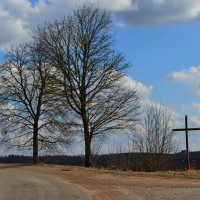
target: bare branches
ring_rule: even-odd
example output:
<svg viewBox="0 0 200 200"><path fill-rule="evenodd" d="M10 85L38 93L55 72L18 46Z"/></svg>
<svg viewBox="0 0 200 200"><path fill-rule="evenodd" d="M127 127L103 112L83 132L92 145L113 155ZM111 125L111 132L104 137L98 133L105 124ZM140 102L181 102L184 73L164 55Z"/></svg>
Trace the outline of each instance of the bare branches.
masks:
<svg viewBox="0 0 200 200"><path fill-rule="evenodd" d="M85 140L86 154L86 166L90 166L90 155L91 151L90 147L93 137L102 134L107 134L116 131L124 131L134 127L137 119L138 111L138 95L136 90L125 89L119 85L123 84L120 79L124 76L125 71L129 66L124 57L121 53L116 53L113 48L113 41L111 33L111 19L109 14L98 9L84 6L74 11L73 15L62 20L49 24L37 29L34 33L34 37L40 39L45 45L45 52L49 62L53 66L57 69L57 79L61 86L63 96L73 112L74 112L82 126L80 130Z"/></svg>
<svg viewBox="0 0 200 200"><path fill-rule="evenodd" d="M23 147L31 143L33 147L33 156L36 163L38 152L38 145L55 148L55 143L70 143L71 139L69 132L74 134L81 133L85 141L85 166L90 167L91 148L91 144L95 137L99 137L116 132L127 132L134 129L137 120L139 104L137 91L135 89L125 88L123 84L123 79L126 70L130 65L125 61L125 57L120 53L116 52L113 47L113 39L111 33L111 18L109 14L99 9L83 6L74 11L73 15L53 23L46 24L33 32L33 39L32 44L22 45L8 53L6 62L1 66L0 97L2 108L6 108L6 112L2 110L1 115L4 123L5 135L8 135L8 130L15 136L11 137L17 139L21 136L27 136L27 140L22 141ZM33 135L21 135L29 132L31 128ZM5 125L8 119L9 126Z"/></svg>
<svg viewBox="0 0 200 200"><path fill-rule="evenodd" d="M164 158L164 154L166 154L171 153L175 151L177 146L175 142L175 138L173 130L173 124L172 117L170 112L167 108L160 104L155 104L151 103L144 111L142 122L142 123L140 128L138 134L136 134L134 138L134 142L136 147L140 152L144 152L149 153L149 163L146 164L153 168L150 170L160 169L162 166L165 159Z"/></svg>
<svg viewBox="0 0 200 200"><path fill-rule="evenodd" d="M170 153L175 150L174 141L174 134L172 130L173 128L173 124L171 115L169 111L164 106L160 104L156 105L153 104L146 108L144 112L143 124L142 124L140 132L141 132L139 136L144 138L140 141L144 144L139 143L144 147L143 151L145 152L154 153Z"/></svg>
<svg viewBox="0 0 200 200"><path fill-rule="evenodd" d="M51 126L51 132L55 131L59 131L60 121L64 120L67 113L62 113L63 119L60 120L62 107L62 101L60 101L59 89L55 77L55 71L53 67L48 64L43 52L44 52L44 46L39 42L35 40L33 43L22 45L16 48L13 48L6 56L7 60L1 65L0 88L0 97L1 107L0 111L2 130L4 134L4 142L10 142L12 147L16 147L23 148L32 146L33 150L34 162L37 163L38 151L38 141L48 143L48 137L47 136ZM61 134L54 142L55 144L62 140L60 138L67 140L68 136ZM41 138L45 135L46 139L44 142ZM63 130L67 127L63 125L62 130ZM64 130L69 133L69 126L68 131ZM38 137L40 133L40 137Z"/></svg>

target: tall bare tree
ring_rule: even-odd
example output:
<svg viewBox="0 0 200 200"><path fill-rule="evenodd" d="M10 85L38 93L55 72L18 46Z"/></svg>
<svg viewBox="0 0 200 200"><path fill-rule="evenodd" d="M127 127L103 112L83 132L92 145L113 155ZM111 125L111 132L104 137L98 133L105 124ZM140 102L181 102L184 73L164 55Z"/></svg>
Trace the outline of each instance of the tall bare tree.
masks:
<svg viewBox="0 0 200 200"><path fill-rule="evenodd" d="M73 15L45 26L36 30L34 34L34 38L39 38L47 45L46 54L52 66L56 67L60 74L59 80L63 89L63 94L67 102L70 106L76 117L76 122L84 138L85 144L85 167L91 167L91 142L93 138L116 131L123 131L134 127L137 119L139 104L137 90L123 87L123 79L125 70L130 66L125 60L124 56L120 53L115 53L113 46L113 39L111 33L111 19L109 14L98 9L84 6L82 7L74 11Z"/></svg>
<svg viewBox="0 0 200 200"><path fill-rule="evenodd" d="M9 141L12 147L25 148L33 148L33 162L34 164L38 163L38 148L56 148L56 144L59 142L70 142L71 137L66 129L67 124L65 120L67 111L64 116L62 103L59 98L59 89L55 81L55 69L47 63L42 52L43 46L41 43L31 43L33 44L22 45L13 49L7 53L5 62L0 67L1 72L0 75L0 99L1 107L0 111L1 123L1 133L3 133L3 141L8 143ZM60 132L64 132L61 136ZM67 109L66 105L64 109Z"/></svg>

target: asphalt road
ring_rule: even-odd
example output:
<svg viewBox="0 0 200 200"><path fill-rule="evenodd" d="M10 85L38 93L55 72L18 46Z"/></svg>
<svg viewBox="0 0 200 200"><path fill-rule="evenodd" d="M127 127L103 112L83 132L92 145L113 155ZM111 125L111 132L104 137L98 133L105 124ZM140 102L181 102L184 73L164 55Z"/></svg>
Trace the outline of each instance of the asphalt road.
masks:
<svg viewBox="0 0 200 200"><path fill-rule="evenodd" d="M82 187L77 185L66 182L60 179L48 176L35 173L28 172L23 170L12 168L14 169L4 169L0 170L0 200L92 200L90 193Z"/></svg>

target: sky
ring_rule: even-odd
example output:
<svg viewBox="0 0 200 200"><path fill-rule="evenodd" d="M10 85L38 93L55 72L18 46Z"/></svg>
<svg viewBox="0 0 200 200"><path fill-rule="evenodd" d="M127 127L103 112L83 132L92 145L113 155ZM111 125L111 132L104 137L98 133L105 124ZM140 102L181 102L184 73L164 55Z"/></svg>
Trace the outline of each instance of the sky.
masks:
<svg viewBox="0 0 200 200"><path fill-rule="evenodd" d="M200 127L200 0L108 0L11 0L0 0L0 62L3 62L3 58L6 49L13 45L16 45L30 40L30 34L32 29L39 25L61 18L70 14L73 9L84 3L95 5L112 13L113 21L113 31L115 42L115 49L125 54L126 60L131 62L132 66L128 71L130 84L137 87L147 101L161 102L167 107L173 111L176 117L175 122L175 129L184 126L184 115L188 114L189 120L189 126L196 127ZM200 150L200 132L190 132L190 150ZM177 133L177 138L180 139L180 149L185 149L184 133Z"/></svg>

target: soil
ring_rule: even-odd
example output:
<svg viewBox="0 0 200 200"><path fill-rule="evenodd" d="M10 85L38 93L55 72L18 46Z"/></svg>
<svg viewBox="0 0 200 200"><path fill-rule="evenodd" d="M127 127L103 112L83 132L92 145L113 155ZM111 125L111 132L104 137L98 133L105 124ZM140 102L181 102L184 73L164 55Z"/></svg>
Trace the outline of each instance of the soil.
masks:
<svg viewBox="0 0 200 200"><path fill-rule="evenodd" d="M62 179L82 186L91 192L94 200L162 200L199 200L200 192L200 179L188 179L153 177L145 177L133 176L126 174L122 173L114 173L111 171L94 169L90 168L89 169L78 167L56 166L24 166L19 168L30 171L58 177Z"/></svg>

